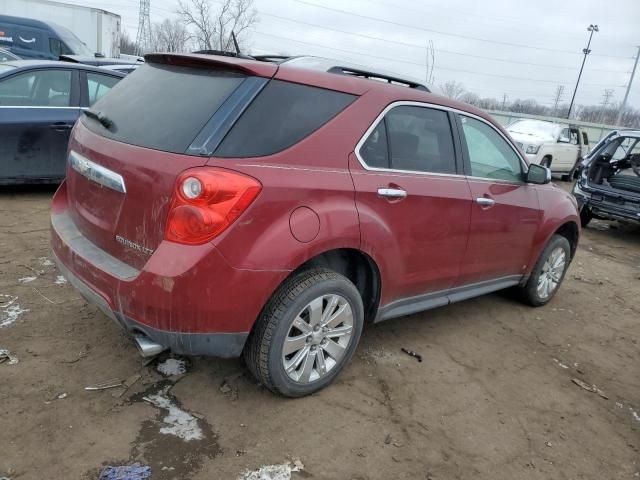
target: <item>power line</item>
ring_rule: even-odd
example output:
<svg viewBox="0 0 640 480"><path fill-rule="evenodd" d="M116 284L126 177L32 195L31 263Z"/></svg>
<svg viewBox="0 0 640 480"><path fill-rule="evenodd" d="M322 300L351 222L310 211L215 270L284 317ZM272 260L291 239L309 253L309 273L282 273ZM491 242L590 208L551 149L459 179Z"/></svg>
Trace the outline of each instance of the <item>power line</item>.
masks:
<svg viewBox="0 0 640 480"><path fill-rule="evenodd" d="M363 34L345 30L325 26L320 24L298 20L266 12L260 11L261 15L292 23L319 28L325 30L357 37L383 42L389 44L393 44L405 47L410 47L420 49L424 52L425 46L422 44L418 44L388 39L371 35ZM468 57L518 64L522 64L534 66L575 70L575 68L569 67L546 64L542 64L530 62L523 62L494 57L471 54L438 48L437 52ZM590 71L599 71L607 73L628 73L621 71L613 71L606 69L590 69Z"/></svg>
<svg viewBox="0 0 640 480"><path fill-rule="evenodd" d="M317 4L303 0L292 0L292 1L317 8L375 21L392 25L399 26L416 30L421 31L459 38L508 46L561 53L566 53L575 55L579 53L569 50L555 49L508 42L493 40L459 34L451 33L402 23L370 16ZM622 58L626 59L630 57L615 56L600 54L597 56L612 58Z"/></svg>
<svg viewBox="0 0 640 480"><path fill-rule="evenodd" d="M353 55L358 55L386 61L391 61L425 68L425 64L421 63L389 57L342 49L331 46L308 42L291 38L264 32L255 29L251 29L252 32L262 35L272 37L289 42L293 42L311 46L345 53ZM486 76L515 80L548 83L557 83L557 80L537 79L504 75L485 72L480 72L469 70L438 66L437 69L442 70ZM585 84L592 86L600 86L609 87L609 84Z"/></svg>

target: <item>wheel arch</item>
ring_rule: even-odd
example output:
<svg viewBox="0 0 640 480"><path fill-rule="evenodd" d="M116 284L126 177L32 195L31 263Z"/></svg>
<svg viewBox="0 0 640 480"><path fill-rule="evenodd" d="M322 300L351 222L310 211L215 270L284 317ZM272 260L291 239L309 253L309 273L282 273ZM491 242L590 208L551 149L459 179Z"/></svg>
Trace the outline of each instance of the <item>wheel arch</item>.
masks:
<svg viewBox="0 0 640 480"><path fill-rule="evenodd" d="M565 237L568 241L570 245L571 251L571 258L572 260L576 252L579 239L580 230L576 222L571 220L564 223L555 230L552 235L559 235Z"/></svg>

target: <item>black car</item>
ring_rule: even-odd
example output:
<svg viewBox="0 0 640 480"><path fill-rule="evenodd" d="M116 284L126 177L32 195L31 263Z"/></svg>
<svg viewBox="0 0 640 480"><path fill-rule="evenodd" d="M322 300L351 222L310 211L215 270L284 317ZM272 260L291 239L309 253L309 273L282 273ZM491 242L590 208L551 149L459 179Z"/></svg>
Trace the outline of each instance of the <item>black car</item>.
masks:
<svg viewBox="0 0 640 480"><path fill-rule="evenodd" d="M58 183L65 177L66 152L70 131L84 108L89 107L112 88L126 74L85 65L65 62L30 60L0 63L0 185L27 183Z"/></svg>
<svg viewBox="0 0 640 480"><path fill-rule="evenodd" d="M578 168L577 179L573 192L580 208L581 222L583 227L587 225L592 218L640 223L640 130L620 130L612 132L600 141L589 155Z"/></svg>

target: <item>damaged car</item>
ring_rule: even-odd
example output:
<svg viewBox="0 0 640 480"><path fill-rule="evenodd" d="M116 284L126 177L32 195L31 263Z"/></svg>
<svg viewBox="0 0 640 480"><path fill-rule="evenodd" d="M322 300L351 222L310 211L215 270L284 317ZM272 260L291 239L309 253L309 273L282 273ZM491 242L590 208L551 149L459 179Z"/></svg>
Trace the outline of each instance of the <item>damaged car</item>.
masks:
<svg viewBox="0 0 640 480"><path fill-rule="evenodd" d="M612 132L598 143L591 154L583 161L576 173L578 178L573 190L580 209L581 225L585 226L594 218L606 220L618 220L624 222L640 223L640 130L624 130Z"/></svg>

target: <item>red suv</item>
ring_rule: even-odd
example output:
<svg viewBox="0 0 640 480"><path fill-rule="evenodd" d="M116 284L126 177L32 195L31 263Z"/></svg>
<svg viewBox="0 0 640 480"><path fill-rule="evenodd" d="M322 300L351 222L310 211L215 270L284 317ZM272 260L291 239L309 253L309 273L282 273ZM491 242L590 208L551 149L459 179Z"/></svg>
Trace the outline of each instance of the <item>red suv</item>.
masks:
<svg viewBox="0 0 640 480"><path fill-rule="evenodd" d="M309 394L331 383L355 352L364 324L398 317L514 286L525 301L535 306L546 304L557 291L579 242L579 218L573 197L550 183L548 169L528 163L504 130L481 110L431 94L422 84L309 58L274 62L216 56L155 54L146 56L146 63L117 85L76 123L69 146L67 177L53 198L51 221L53 251L62 273L86 298L133 335L142 353L150 356L168 348L180 354L232 357L243 355L256 378L273 391L292 397Z"/></svg>

